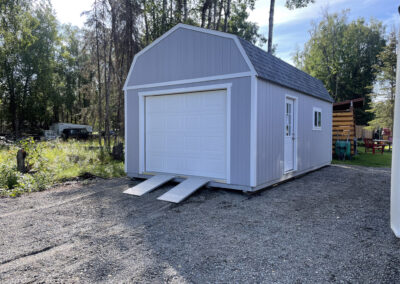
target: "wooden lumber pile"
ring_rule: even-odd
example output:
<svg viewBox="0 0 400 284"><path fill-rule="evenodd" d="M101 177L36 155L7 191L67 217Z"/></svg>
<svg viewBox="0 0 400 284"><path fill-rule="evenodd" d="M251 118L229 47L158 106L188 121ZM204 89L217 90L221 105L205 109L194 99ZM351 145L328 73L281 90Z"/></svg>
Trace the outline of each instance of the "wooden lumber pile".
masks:
<svg viewBox="0 0 400 284"><path fill-rule="evenodd" d="M335 144L337 140L346 140L348 139L351 143L351 155L354 155L355 145L354 146L355 131L355 127L354 114L352 109L348 110L334 111L333 114L332 141L333 139L332 152L334 155L335 151Z"/></svg>

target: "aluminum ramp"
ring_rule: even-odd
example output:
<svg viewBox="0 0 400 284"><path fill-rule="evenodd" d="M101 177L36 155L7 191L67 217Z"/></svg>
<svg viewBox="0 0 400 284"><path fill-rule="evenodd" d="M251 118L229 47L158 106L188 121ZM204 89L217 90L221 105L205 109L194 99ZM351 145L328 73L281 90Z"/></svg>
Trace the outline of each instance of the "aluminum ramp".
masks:
<svg viewBox="0 0 400 284"><path fill-rule="evenodd" d="M124 193L139 196L141 196L146 193L150 192L175 178L175 176L173 175L163 174L159 174L150 178L135 186L124 191Z"/></svg>
<svg viewBox="0 0 400 284"><path fill-rule="evenodd" d="M200 188L210 182L210 179L198 177L190 177L185 180L170 190L159 197L157 199L159 200L171 202L175 203L179 203Z"/></svg>

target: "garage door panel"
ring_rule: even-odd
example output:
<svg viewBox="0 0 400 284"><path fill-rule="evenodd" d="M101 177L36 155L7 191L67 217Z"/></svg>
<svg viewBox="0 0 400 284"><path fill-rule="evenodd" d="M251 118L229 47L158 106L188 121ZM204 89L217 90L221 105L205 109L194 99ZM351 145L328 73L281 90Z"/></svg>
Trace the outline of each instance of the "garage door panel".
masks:
<svg viewBox="0 0 400 284"><path fill-rule="evenodd" d="M226 149L227 145L226 116L226 91L210 91L194 93L146 97L145 126L146 134L145 163L146 171L153 172L163 172L187 175L194 175L218 178L222 179L226 178Z"/></svg>
<svg viewBox="0 0 400 284"><path fill-rule="evenodd" d="M183 130L184 128L184 122L182 121L182 117L179 115L168 115L163 118L161 117L160 119L165 121L165 126L167 129L174 130Z"/></svg>
<svg viewBox="0 0 400 284"><path fill-rule="evenodd" d="M169 153L173 154L177 154L181 152L184 147L184 141L180 138L178 134L172 133L174 134L167 134L165 137L165 148L168 149Z"/></svg>
<svg viewBox="0 0 400 284"><path fill-rule="evenodd" d="M162 135L158 135L152 134L153 135L148 135L148 138L146 142L149 149L153 149L153 151L157 149L163 149L164 147L164 138Z"/></svg>

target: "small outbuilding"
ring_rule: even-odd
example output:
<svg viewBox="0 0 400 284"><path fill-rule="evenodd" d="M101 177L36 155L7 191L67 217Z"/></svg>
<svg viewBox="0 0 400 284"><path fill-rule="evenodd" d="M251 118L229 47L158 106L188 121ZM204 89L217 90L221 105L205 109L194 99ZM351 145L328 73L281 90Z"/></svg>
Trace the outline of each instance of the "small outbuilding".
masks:
<svg viewBox="0 0 400 284"><path fill-rule="evenodd" d="M209 186L236 189L246 191L254 191L287 179L330 164L332 155L332 99L320 81L235 35L182 24L178 24L135 56L124 87L125 95L125 169L129 177L147 178L154 175L171 176L178 182L191 177L203 177Z"/></svg>

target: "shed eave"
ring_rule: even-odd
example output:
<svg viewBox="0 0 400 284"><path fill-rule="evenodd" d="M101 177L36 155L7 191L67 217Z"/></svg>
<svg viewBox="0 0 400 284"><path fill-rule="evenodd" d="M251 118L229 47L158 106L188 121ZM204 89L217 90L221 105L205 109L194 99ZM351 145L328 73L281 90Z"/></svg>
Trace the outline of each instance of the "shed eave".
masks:
<svg viewBox="0 0 400 284"><path fill-rule="evenodd" d="M256 75L257 79L259 79L276 85L292 90L303 94L320 100L334 104L332 103L334 103L333 99L329 100L330 99L325 99L321 97L313 95L297 89L293 88L292 87L281 84L269 79L262 77L258 75Z"/></svg>

